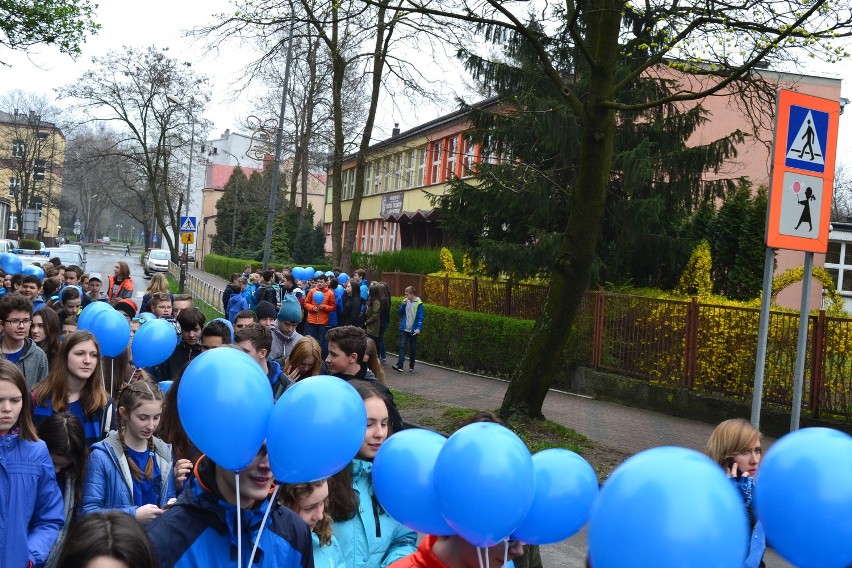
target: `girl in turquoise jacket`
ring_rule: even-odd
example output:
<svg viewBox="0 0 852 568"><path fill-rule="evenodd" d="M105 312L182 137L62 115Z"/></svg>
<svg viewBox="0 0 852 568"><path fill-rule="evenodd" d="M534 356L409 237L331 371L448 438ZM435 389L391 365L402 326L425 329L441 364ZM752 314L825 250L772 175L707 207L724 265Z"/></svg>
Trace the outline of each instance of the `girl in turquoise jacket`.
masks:
<svg viewBox="0 0 852 568"><path fill-rule="evenodd" d="M364 442L351 465L330 479L330 513L334 522L332 530L342 549L346 563L346 568L384 568L415 551L417 537L416 532L405 527L386 512L376 498L372 483L372 460L389 434L389 415L387 401L369 381L350 381L362 397L367 411L367 427Z"/></svg>

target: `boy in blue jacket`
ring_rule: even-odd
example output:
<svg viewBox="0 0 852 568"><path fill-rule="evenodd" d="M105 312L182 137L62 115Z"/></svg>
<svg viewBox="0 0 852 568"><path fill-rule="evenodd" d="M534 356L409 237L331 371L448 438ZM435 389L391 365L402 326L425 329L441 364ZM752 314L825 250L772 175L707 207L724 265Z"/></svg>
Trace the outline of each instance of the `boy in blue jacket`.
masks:
<svg viewBox="0 0 852 568"><path fill-rule="evenodd" d="M417 295L416 290L412 285L405 289L405 299L398 309L400 316L400 342L398 363L391 368L402 374L407 350L410 354L409 372L413 373L415 364L417 338L422 330L424 318L424 304Z"/></svg>
<svg viewBox="0 0 852 568"><path fill-rule="evenodd" d="M246 565L258 534L262 530L253 566L257 568L314 568L311 537L307 524L294 513L282 505L269 499L269 493L274 481L265 445L250 464L241 472L238 486L234 472L223 469L206 456L200 458L195 467L195 473L174 505L146 527L162 568L183 567L228 568L237 566L236 494L239 490L242 522L242 563ZM273 508L264 524L263 519L268 506Z"/></svg>

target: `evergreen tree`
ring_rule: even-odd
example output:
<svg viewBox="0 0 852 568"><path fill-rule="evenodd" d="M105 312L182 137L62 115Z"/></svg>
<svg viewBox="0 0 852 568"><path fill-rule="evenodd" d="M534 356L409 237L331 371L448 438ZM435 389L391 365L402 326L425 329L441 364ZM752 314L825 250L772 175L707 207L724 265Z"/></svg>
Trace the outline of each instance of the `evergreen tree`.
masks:
<svg viewBox="0 0 852 568"><path fill-rule="evenodd" d="M484 155L511 157L495 163L482 163L474 180L455 180L446 194L432 199L442 209L441 226L451 239L477 261L482 260L491 275L506 273L518 277L548 273L560 245L572 198L582 198L582 190L574 182L579 158L576 142L580 134L574 113L541 68L536 55L523 38L507 42L505 56L499 64L489 63L471 53L463 53L466 67L487 86L499 92L496 99L483 106L462 105L470 114L473 140L484 145ZM700 105L689 109L670 103L648 111L621 114L606 210L593 276L596 281L632 281L636 284L673 287L697 240L681 234L685 223L702 205L724 196L733 185L730 180L702 181L703 173L735 155L735 142L742 140L742 132L699 146L687 147L686 141L708 118ZM632 88L621 90L621 103L634 104L666 96L672 86L665 79L638 78ZM573 58L564 31L547 38L534 21L529 27L537 30L543 43L563 69L573 69ZM648 54L636 47L635 58Z"/></svg>

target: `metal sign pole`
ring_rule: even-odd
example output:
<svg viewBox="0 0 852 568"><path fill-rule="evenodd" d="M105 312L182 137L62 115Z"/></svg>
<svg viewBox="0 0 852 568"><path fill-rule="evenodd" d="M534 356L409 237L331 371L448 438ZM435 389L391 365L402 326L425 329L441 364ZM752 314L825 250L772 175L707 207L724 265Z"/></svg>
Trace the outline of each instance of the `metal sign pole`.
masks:
<svg viewBox="0 0 852 568"><path fill-rule="evenodd" d="M775 249L767 247L765 254L764 277L758 334L751 417L751 423L755 428L759 429L765 369L766 354L768 341L768 332L771 303L772 279L773 281Z"/></svg>
<svg viewBox="0 0 852 568"><path fill-rule="evenodd" d="M794 388L791 412L790 430L794 431L799 429L801 411L804 369L806 357L809 314L809 305L813 263L813 252L805 252L804 272L802 282L802 292L797 343L797 349L794 376Z"/></svg>

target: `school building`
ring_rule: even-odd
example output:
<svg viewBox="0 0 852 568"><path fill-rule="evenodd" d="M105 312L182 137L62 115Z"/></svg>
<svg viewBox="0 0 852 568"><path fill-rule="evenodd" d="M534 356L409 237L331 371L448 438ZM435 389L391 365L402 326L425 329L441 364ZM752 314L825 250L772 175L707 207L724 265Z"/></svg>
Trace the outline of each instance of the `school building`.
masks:
<svg viewBox="0 0 852 568"><path fill-rule="evenodd" d="M355 250L364 253L377 253L409 247L438 246L444 243L444 237L436 222L440 213L431 203L429 196L444 194L448 181L454 177L470 177L479 162L497 160L498 156L484 155L480 146L471 144L465 134L471 127L464 112L458 110L404 132L395 127L391 137L370 147L365 172L365 191L360 210ZM718 172L707 175L706 179L748 177L756 187L769 183L774 122L774 102L767 100L745 109L736 97L723 91L700 101L711 117L688 141L696 145L723 138L738 128L749 134L737 148L738 155L724 164ZM764 80L783 88L840 102L841 79L836 78L756 70ZM345 227L350 212L354 189L356 158L352 155L344 158L342 215ZM778 251L776 274L803 263L804 253L793 251ZM779 294L780 305L799 307L801 286L792 286ZM711 78L679 75L687 90L696 91L706 87ZM331 251L331 188L326 193L325 218L327 250ZM814 281L811 305L817 309L821 301L821 287ZM815 255L815 266L823 265L825 255ZM494 99L478 103L483 107L495 105Z"/></svg>

